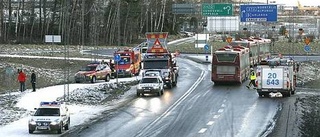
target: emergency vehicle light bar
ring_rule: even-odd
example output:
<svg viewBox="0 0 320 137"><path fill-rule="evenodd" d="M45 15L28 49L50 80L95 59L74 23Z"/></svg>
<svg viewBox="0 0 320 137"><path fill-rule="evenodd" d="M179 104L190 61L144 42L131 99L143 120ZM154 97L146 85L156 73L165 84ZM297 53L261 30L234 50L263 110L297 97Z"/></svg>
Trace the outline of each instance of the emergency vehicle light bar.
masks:
<svg viewBox="0 0 320 137"><path fill-rule="evenodd" d="M62 104L63 103L54 101L52 102L40 102L40 106L58 106Z"/></svg>

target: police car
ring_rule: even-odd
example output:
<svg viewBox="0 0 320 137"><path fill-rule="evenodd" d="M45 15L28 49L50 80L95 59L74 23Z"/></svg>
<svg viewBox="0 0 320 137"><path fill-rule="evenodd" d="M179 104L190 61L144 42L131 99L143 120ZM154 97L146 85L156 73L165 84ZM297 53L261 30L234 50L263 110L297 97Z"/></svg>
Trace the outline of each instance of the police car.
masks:
<svg viewBox="0 0 320 137"><path fill-rule="evenodd" d="M70 125L70 117L67 106L63 102L59 102L53 101L55 102L41 102L39 108L35 108L36 110L35 112L29 120L28 124L29 132L30 134L34 132L35 131L57 131L58 135L62 133L62 129L68 130Z"/></svg>
<svg viewBox="0 0 320 137"><path fill-rule="evenodd" d="M161 96L163 94L164 88L164 82L163 82L161 77L157 75L153 75L151 76L145 76L142 78L137 86L137 94L138 98L142 93L142 95L146 94L150 94L155 93L159 96Z"/></svg>

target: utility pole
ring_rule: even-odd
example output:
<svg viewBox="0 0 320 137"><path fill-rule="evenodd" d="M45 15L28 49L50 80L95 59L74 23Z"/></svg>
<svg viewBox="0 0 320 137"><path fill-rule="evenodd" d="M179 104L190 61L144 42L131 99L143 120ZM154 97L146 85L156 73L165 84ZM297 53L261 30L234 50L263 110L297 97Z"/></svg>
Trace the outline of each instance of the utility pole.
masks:
<svg viewBox="0 0 320 137"><path fill-rule="evenodd" d="M82 41L81 42L83 47L85 44L85 39L84 41L85 37L85 33L84 35L85 31L85 18L84 20L85 16L85 0L82 0L82 17L81 15L82 19L82 27L81 25L82 29Z"/></svg>
<svg viewBox="0 0 320 137"><path fill-rule="evenodd" d="M121 22L120 17L120 13L121 9L120 11L121 1L119 0L118 3L117 20L118 18L118 35L117 42L117 46L120 46L121 44L120 39L121 41L120 36L120 30Z"/></svg>

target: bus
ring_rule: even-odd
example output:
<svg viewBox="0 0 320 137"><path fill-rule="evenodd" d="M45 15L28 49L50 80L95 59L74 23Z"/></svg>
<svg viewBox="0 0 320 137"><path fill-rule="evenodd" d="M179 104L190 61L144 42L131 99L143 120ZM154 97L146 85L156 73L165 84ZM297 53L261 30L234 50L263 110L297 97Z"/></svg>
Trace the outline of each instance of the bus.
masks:
<svg viewBox="0 0 320 137"><path fill-rule="evenodd" d="M250 69L249 52L249 48L248 48L241 46L226 46L226 47L219 49L212 54L212 64L211 73L212 73L211 77L212 83L213 81L215 85L217 85L228 82L227 83L233 82L242 84L241 83L244 81L249 77Z"/></svg>
<svg viewBox="0 0 320 137"><path fill-rule="evenodd" d="M258 38L249 38L247 39L241 39L233 41L229 44L229 45L233 47L236 46L243 46L247 48L249 48L249 55L250 65L251 67L255 66L263 59L264 59L268 58L271 54L270 49L271 45L271 41L270 39Z"/></svg>

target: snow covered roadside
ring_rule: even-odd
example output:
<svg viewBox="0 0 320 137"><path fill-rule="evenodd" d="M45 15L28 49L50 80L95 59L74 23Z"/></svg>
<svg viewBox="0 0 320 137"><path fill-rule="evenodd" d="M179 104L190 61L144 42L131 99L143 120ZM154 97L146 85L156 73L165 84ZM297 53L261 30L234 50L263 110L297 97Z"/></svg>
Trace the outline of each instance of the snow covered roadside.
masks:
<svg viewBox="0 0 320 137"><path fill-rule="evenodd" d="M320 66L320 62L318 61L304 61L306 62L302 62L300 63L300 67L297 77L297 85L301 87L302 86L306 83L311 81L320 79L319 70Z"/></svg>
<svg viewBox="0 0 320 137"><path fill-rule="evenodd" d="M114 79L109 82L104 82L93 84L69 84L69 93L70 97L66 96L66 98L70 99L68 107L69 107L71 120L71 129L75 126L83 124L96 117L100 115L102 111L104 111L111 108L112 106L109 107L103 103L108 103L108 101L105 101L115 89L123 88L125 86L132 86L124 84L126 83L134 81L138 79L138 77L134 77L130 78L124 78L118 79L119 85L115 84L116 79ZM59 85L55 86L38 89L35 93L28 90L23 93L17 92L10 95L16 97L10 99L17 103L12 110L8 110L4 107L1 107L0 112L1 120L2 126L0 126L0 132L7 137L14 137L33 136L28 133L28 122L31 112L34 111L34 108L38 107L41 101L48 101L63 100L65 85ZM13 101L9 101L8 94L1 96L1 103L5 104ZM125 98L131 94L125 94L120 97ZM57 136L57 134L49 134L53 136ZM123 86L116 87L122 84ZM95 92L97 91L103 91L101 92ZM4 121L8 123L2 123ZM112 98L110 101L113 102ZM44 135L48 136L47 134Z"/></svg>

